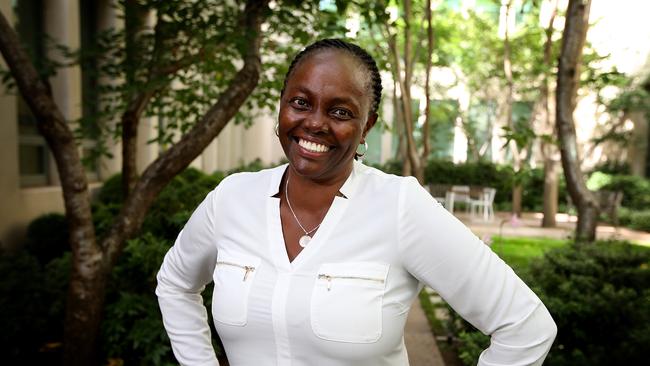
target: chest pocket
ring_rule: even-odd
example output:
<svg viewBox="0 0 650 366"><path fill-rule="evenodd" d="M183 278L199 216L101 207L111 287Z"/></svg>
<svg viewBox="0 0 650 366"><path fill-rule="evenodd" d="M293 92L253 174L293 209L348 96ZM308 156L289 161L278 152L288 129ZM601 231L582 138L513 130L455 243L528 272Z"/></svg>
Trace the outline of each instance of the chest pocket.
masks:
<svg viewBox="0 0 650 366"><path fill-rule="evenodd" d="M214 284L214 288L212 304L212 311L214 320L225 324L237 326L244 326L247 322L248 304L251 288L260 264L260 257L236 255L236 256L219 253L213 276Z"/></svg>
<svg viewBox="0 0 650 366"><path fill-rule="evenodd" d="M374 343L382 336L382 305L389 265L378 263L358 262L356 263L332 263L322 264L318 272L311 298L311 326L315 335L323 339L334 341L356 343Z"/></svg>

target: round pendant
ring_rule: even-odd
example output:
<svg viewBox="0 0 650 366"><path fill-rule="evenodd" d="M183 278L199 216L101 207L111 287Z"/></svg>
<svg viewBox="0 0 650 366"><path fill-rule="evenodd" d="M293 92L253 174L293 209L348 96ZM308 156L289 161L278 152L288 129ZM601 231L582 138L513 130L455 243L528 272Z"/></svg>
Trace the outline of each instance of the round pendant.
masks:
<svg viewBox="0 0 650 366"><path fill-rule="evenodd" d="M311 237L307 235L303 235L299 240L299 245L304 248L305 247L308 245L311 239Z"/></svg>

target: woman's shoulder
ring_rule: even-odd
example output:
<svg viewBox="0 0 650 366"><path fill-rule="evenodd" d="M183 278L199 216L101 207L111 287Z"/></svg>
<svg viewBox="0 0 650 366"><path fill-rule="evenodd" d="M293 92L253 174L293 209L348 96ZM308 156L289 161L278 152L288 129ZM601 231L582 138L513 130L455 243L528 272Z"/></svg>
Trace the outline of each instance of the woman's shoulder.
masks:
<svg viewBox="0 0 650 366"><path fill-rule="evenodd" d="M384 195L391 191L397 194L403 189L402 186L405 185L413 184L413 181L418 182L412 177L405 177L388 173L374 167L365 165L359 162L356 170L362 178L365 189L381 191Z"/></svg>
<svg viewBox="0 0 650 366"><path fill-rule="evenodd" d="M366 165L362 163L357 163L357 171L368 179L375 182L382 184L390 184L399 185L403 184L407 181L414 177L403 177L403 176L390 173L387 173L382 170L369 165Z"/></svg>
<svg viewBox="0 0 650 366"><path fill-rule="evenodd" d="M219 191L220 195L237 193L242 194L253 194L257 192L265 192L268 190L272 180L279 175L281 177L282 173L286 167L286 164L253 172L239 172L228 175L223 179L215 189Z"/></svg>

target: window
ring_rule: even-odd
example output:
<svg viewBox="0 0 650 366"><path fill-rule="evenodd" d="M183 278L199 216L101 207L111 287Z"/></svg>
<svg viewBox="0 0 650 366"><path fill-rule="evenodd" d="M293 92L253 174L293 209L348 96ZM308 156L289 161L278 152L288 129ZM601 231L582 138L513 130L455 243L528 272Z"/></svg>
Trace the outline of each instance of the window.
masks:
<svg viewBox="0 0 650 366"><path fill-rule="evenodd" d="M466 122L465 129L469 141L468 148L468 157L473 157L477 159L483 158L487 160L492 160L492 131L497 115L497 102L489 100L479 100L470 105L468 111L468 118Z"/></svg>
<svg viewBox="0 0 650 366"><path fill-rule="evenodd" d="M368 145L368 149L364 155L363 160L369 164L377 164L381 162L382 140L383 126L380 126L382 122L378 120L374 127L369 131L366 137L366 141Z"/></svg>
<svg viewBox="0 0 650 366"><path fill-rule="evenodd" d="M394 130L392 141L392 156L400 159L398 149L400 149L400 143L406 144L406 141L400 141L400 137L403 133L404 126L403 121L397 119L398 115L397 111L393 111L393 132ZM417 139L421 137L420 132L417 128L417 122L419 118L420 112L420 100L411 98L411 109L412 121L416 128L414 131L414 137ZM398 102L401 109L402 104L401 97Z"/></svg>
<svg viewBox="0 0 650 366"><path fill-rule="evenodd" d="M459 103L455 100L432 100L430 104L430 117L429 138L431 149L430 154L430 158L441 159L452 159L453 155L455 122L459 114Z"/></svg>
<svg viewBox="0 0 650 366"><path fill-rule="evenodd" d="M35 118L24 99L19 94L17 98L19 144L18 151L20 181L22 186L37 186L50 184L50 154L45 140L38 132ZM21 0L14 3L14 11L17 19L16 30L29 55L37 68L41 67L44 55L43 32L43 5L41 0Z"/></svg>
<svg viewBox="0 0 650 366"><path fill-rule="evenodd" d="M81 32L80 37L82 53L81 71L82 85L82 115L81 126L84 137L82 144L81 155L85 158L84 161L87 176L90 182L99 180L99 158L96 154L97 139L101 137L101 130L99 124L99 85L98 80L99 66L97 61L97 57L93 57L97 50L97 38L98 34L97 29L97 5L95 0L81 0L79 4L80 16L80 28Z"/></svg>

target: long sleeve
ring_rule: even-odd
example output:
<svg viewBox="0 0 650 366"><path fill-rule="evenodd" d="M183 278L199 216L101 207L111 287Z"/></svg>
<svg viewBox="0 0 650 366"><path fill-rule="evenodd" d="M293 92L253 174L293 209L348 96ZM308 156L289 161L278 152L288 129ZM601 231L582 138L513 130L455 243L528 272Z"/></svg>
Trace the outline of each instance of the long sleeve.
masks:
<svg viewBox="0 0 650 366"><path fill-rule="evenodd" d="M460 315L484 333L491 336L491 345L480 356L478 365L541 365L551 346L557 331L555 324L546 308L539 299L510 268L466 227L432 198L414 179L404 179L401 188L398 215L399 228L398 235L399 248L404 267L415 277L438 292Z"/></svg>
<svg viewBox="0 0 650 366"><path fill-rule="evenodd" d="M217 257L217 248L214 237L215 225L214 211L218 189L209 194L194 212L177 238L174 245L167 253L157 277L158 284L156 290L165 328L170 338L174 354L181 365L212 366L219 365L212 345L206 309L202 301L201 292L211 280Z"/></svg>

